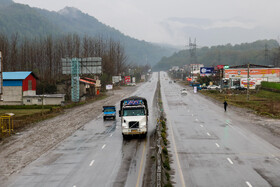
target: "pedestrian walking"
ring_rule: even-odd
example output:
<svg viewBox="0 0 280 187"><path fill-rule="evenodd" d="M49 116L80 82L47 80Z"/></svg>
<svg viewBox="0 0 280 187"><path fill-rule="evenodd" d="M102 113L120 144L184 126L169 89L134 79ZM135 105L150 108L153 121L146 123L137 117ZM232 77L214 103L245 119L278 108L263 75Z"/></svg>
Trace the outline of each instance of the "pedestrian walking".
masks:
<svg viewBox="0 0 280 187"><path fill-rule="evenodd" d="M228 105L226 101L226 99L223 104L224 104L224 109L226 113L227 105Z"/></svg>

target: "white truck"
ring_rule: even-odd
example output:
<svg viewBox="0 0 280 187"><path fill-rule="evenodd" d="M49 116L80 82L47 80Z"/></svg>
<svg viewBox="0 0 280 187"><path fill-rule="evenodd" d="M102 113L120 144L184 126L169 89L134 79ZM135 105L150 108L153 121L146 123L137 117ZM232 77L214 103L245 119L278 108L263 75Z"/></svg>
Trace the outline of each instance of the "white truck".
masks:
<svg viewBox="0 0 280 187"><path fill-rule="evenodd" d="M149 116L147 100L144 98L135 96L131 96L133 97L126 98L121 101L120 104L119 116L121 117L122 134L124 139L129 136L138 135L145 137L147 133L148 129L148 114Z"/></svg>

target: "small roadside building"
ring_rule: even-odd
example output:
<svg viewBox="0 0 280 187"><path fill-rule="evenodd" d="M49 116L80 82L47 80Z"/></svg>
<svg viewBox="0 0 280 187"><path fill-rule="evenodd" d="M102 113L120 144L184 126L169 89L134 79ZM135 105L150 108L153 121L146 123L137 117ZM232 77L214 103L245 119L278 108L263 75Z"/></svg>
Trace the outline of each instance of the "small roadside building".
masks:
<svg viewBox="0 0 280 187"><path fill-rule="evenodd" d="M40 95L36 95L36 90L38 77L32 72L28 71L22 71L20 72L3 72L3 93L1 98L0 105L42 105L40 104L47 105L60 105L65 100L64 98L64 94L60 94Z"/></svg>
<svg viewBox="0 0 280 187"><path fill-rule="evenodd" d="M224 78L230 82L230 86L236 85L246 87L249 82L249 87L252 89L256 88L256 86L261 84L262 81L275 82L280 82L280 68L261 65L250 64L248 69L248 65L230 66L230 68L224 70ZM249 80L248 78L249 75Z"/></svg>
<svg viewBox="0 0 280 187"><path fill-rule="evenodd" d="M36 86L37 76L31 72L3 72L3 88L2 101L4 101L0 103L7 105L21 105L23 102L23 96L28 95L36 95Z"/></svg>

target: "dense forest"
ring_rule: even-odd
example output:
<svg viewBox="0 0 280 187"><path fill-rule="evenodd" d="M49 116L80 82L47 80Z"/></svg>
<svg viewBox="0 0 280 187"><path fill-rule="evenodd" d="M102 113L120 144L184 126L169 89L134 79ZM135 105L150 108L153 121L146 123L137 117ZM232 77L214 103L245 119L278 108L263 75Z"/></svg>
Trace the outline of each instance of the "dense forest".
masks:
<svg viewBox="0 0 280 187"><path fill-rule="evenodd" d="M232 44L218 46L208 47L204 47L196 49L196 63L203 64L206 66L225 65L239 65L248 63L262 65L271 65L280 66L280 50L278 42L275 40L261 40L251 43L245 43L237 45L230 45ZM186 64L194 63L189 50L182 50L181 52L175 53L171 56L162 58L160 62L156 64L153 68L153 70L167 70L174 66L182 66Z"/></svg>
<svg viewBox="0 0 280 187"><path fill-rule="evenodd" d="M98 21L97 19L87 14L86 14L75 8L67 7L57 12L34 8L22 4L14 3L10 0L0 0L0 33L10 37L15 34L22 38L25 37L29 38L36 37L43 37L49 35L56 37L66 35L70 33L74 33L81 37L85 35L92 37L112 38L114 41L118 41L123 47L127 56L127 60L129 63L143 65L147 63L154 65L164 56L169 56L178 49L164 47L147 42L138 40L125 35L119 31Z"/></svg>

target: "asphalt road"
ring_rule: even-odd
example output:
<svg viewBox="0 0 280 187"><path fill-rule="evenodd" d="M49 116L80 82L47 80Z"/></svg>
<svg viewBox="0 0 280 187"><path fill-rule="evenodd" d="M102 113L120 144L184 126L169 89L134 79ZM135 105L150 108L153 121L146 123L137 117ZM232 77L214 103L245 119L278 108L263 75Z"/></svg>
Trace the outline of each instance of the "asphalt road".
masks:
<svg viewBox="0 0 280 187"><path fill-rule="evenodd" d="M116 121L103 121L102 114L82 127L69 137L63 141L57 146L43 155L35 161L30 164L19 173L11 177L8 182L8 186L21 187L21 186L36 187L55 187L57 186L66 187L111 186L142 186L145 165L147 152L147 147L149 140L149 136L155 128L155 110L153 106L153 102L158 78L158 74L154 73L150 82L143 84L132 95L144 97L148 100L149 110L150 114L149 119L149 131L146 139L135 138L128 140L123 140L121 132L120 119L118 116ZM117 103L111 103L116 105L118 112L119 108L119 102Z"/></svg>
<svg viewBox="0 0 280 187"><path fill-rule="evenodd" d="M175 174L173 180L176 182L174 186L192 187L196 186L205 187L213 186L217 187L221 186L256 187L280 186L280 150L274 146L242 126L250 122L245 118L230 110L224 112L222 103L218 104L211 101L198 94L193 93L189 88L188 95L181 95L180 90L183 87L175 83L170 83L166 73L161 73L161 88L162 98L167 119L169 138L171 142L170 150L173 156L173 162L171 166L175 169Z"/></svg>

